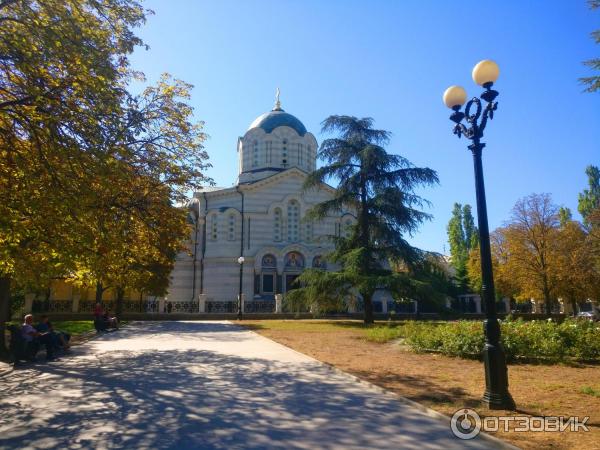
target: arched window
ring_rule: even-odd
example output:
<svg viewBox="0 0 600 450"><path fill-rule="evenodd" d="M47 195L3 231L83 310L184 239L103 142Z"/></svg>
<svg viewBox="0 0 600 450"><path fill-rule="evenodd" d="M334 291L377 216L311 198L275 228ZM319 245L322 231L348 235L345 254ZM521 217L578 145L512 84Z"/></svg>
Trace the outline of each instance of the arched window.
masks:
<svg viewBox="0 0 600 450"><path fill-rule="evenodd" d="M274 225L273 223L274 239L276 241L281 241L282 237L282 212L280 208L275 208L274 213Z"/></svg>
<svg viewBox="0 0 600 450"><path fill-rule="evenodd" d="M210 235L210 239L213 240L217 240L218 238L218 218L217 214L211 214L210 217L209 223Z"/></svg>
<svg viewBox="0 0 600 450"><path fill-rule="evenodd" d="M351 234L352 230L352 226L353 224L351 219L346 219L343 225L343 232L344 238L349 238Z"/></svg>
<svg viewBox="0 0 600 450"><path fill-rule="evenodd" d="M299 239L299 226L300 206L297 200L292 200L288 203L287 214L288 212L287 231L287 237L289 242L297 242Z"/></svg>
<svg viewBox="0 0 600 450"><path fill-rule="evenodd" d="M320 255L318 255L313 258L312 265L313 268L326 269L326 263L322 256Z"/></svg>
<svg viewBox="0 0 600 450"><path fill-rule="evenodd" d="M303 269L305 264L303 255L298 252L293 251L287 254L286 255L284 260L285 264L285 269L288 270Z"/></svg>
<svg viewBox="0 0 600 450"><path fill-rule="evenodd" d="M304 220L304 240L307 242L311 242L313 238L313 226L312 221L308 220Z"/></svg>
<svg viewBox="0 0 600 450"><path fill-rule="evenodd" d="M287 144L287 140L284 139L283 141L282 152L282 167L284 167L284 168L288 166L288 161Z"/></svg>
<svg viewBox="0 0 600 450"><path fill-rule="evenodd" d="M228 215L228 240L231 241L235 240L236 217L236 216L233 213Z"/></svg>
<svg viewBox="0 0 600 450"><path fill-rule="evenodd" d="M267 254L263 256L261 263L262 268L276 268L276 257L272 254Z"/></svg>

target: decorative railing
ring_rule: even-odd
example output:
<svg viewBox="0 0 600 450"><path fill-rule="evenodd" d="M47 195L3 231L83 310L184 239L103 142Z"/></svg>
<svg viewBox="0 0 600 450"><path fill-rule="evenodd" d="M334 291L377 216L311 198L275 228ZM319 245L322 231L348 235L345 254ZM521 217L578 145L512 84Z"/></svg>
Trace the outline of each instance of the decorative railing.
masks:
<svg viewBox="0 0 600 450"><path fill-rule="evenodd" d="M275 312L275 300L253 300L251 301L245 302L244 307L244 313L271 313Z"/></svg>
<svg viewBox="0 0 600 450"><path fill-rule="evenodd" d="M79 305L78 312L86 312L93 313L96 304L96 300L80 300ZM102 306L104 310L109 312L114 313L116 308L116 305L114 301L103 301Z"/></svg>
<svg viewBox="0 0 600 450"><path fill-rule="evenodd" d="M212 300L206 302L206 313L233 313L237 311L237 301L216 301Z"/></svg>
<svg viewBox="0 0 600 450"><path fill-rule="evenodd" d="M32 307L32 312L61 312L72 312L72 300L34 300Z"/></svg>
<svg viewBox="0 0 600 450"><path fill-rule="evenodd" d="M199 310L199 303L192 301L185 301L181 302L173 302L172 305L171 313L197 313Z"/></svg>

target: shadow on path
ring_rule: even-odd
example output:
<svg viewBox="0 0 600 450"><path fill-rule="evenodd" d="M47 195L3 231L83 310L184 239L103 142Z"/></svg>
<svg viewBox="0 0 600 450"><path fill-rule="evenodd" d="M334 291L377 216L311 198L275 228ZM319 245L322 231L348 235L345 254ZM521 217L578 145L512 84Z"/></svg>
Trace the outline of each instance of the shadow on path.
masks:
<svg viewBox="0 0 600 450"><path fill-rule="evenodd" d="M421 448L463 448L468 445L490 448L488 443L477 441L463 442L452 438L447 424L419 413L395 398L351 381L324 366L263 338L228 324L189 322L133 326L130 330L103 336L94 342L108 347L113 340L117 347L110 351L99 351L97 345L85 345L78 354L47 365L16 371L0 381L0 448L46 448L226 448L230 449L307 448L314 449ZM172 349L125 349L132 337L141 339L151 335L146 347L152 347L153 338L162 345L169 343ZM256 355L264 348L270 357L251 357L235 355L237 346L257 345ZM208 343L215 345L218 340L223 349L201 348ZM190 339L196 340L198 349L189 348Z"/></svg>

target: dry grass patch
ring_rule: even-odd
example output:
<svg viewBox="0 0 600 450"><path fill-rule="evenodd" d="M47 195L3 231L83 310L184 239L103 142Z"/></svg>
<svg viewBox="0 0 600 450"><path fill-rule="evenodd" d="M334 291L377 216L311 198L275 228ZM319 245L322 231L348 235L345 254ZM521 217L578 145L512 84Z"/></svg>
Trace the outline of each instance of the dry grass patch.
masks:
<svg viewBox="0 0 600 450"><path fill-rule="evenodd" d="M483 366L480 361L454 358L436 354L417 354L399 346L394 342L382 343L366 340L367 329L358 321L295 320L285 321L270 321L243 321L242 324L271 339L429 407L450 416L459 408L472 407L481 414L489 416L522 414L537 415L590 416L588 433L533 433L497 432L496 436L525 449L600 449L600 397L594 394L600 391L600 366L585 364L557 365L513 364L509 366L510 389L519 409L518 413L482 409L480 401L484 389Z"/></svg>

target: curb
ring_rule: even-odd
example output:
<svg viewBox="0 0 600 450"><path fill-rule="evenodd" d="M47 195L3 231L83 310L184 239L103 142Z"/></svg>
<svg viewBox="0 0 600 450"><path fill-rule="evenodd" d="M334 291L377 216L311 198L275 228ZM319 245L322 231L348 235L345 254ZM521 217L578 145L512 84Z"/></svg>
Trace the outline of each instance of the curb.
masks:
<svg viewBox="0 0 600 450"><path fill-rule="evenodd" d="M286 346L278 342L261 335L254 331L237 324L227 321L236 327L255 334L261 338L269 341L294 352L328 368L332 372L339 375L351 378L354 382L370 388L385 395L392 396L397 400L401 402L417 409L421 412L430 417L449 423L451 418L443 414L405 397L399 394L372 383L340 369L328 363L324 362ZM492 443L507 450L520 450L519 448L501 439L483 432L481 432L477 437Z"/></svg>

